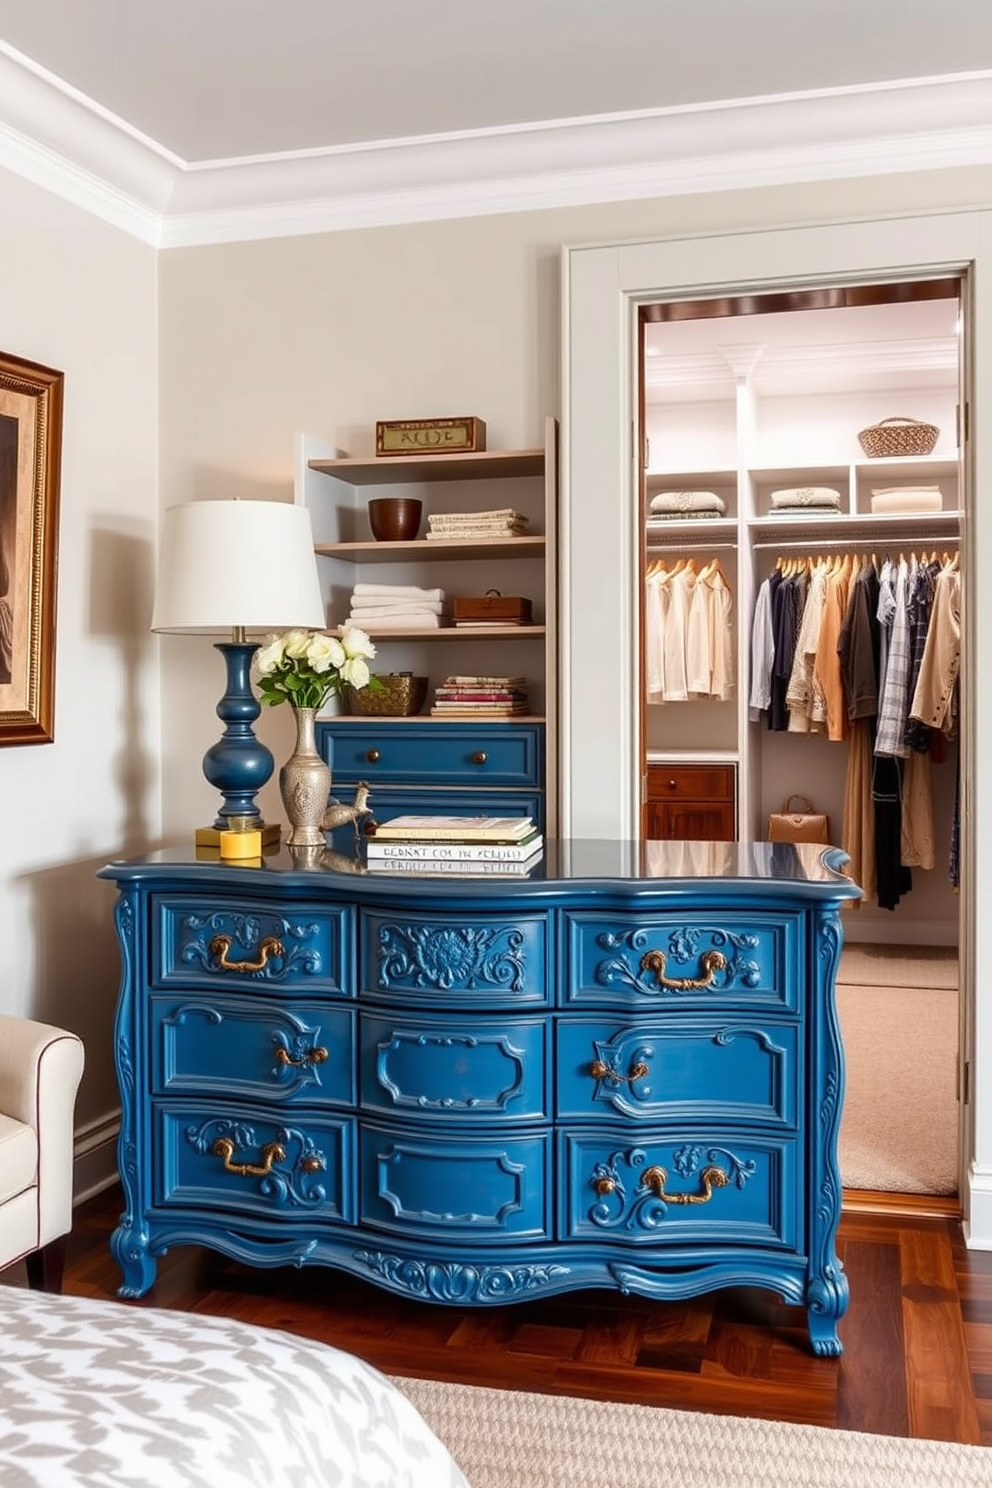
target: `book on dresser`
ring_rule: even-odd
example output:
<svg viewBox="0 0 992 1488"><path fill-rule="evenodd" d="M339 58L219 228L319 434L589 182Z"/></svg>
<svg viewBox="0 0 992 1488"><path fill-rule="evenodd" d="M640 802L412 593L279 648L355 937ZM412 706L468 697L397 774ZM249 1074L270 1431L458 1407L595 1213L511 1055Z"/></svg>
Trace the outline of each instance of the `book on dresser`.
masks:
<svg viewBox="0 0 992 1488"><path fill-rule="evenodd" d="M493 843L484 841L394 840L380 840L370 837L367 842L367 856L369 863L418 861L426 863L445 862L468 864L492 862L516 863L525 862L543 849L543 835L536 829L518 842Z"/></svg>
<svg viewBox="0 0 992 1488"><path fill-rule="evenodd" d="M433 875L458 875L466 877L511 876L527 876L543 859L543 848L539 846L522 859L479 860L459 857L437 858L425 858L416 856L398 857L374 857L370 854L367 859L367 868L369 872Z"/></svg>
<svg viewBox="0 0 992 1488"><path fill-rule="evenodd" d="M500 844L505 843L517 843L533 834L537 828L531 816L443 815L406 814L397 816L378 826L368 840L369 846L386 841L428 842L435 841Z"/></svg>

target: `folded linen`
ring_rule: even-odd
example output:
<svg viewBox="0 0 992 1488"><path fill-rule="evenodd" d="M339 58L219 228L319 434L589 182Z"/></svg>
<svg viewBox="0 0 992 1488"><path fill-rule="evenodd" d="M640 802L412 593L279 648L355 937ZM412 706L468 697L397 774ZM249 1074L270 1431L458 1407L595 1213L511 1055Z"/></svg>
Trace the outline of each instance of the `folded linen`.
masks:
<svg viewBox="0 0 992 1488"><path fill-rule="evenodd" d="M703 490L661 491L652 497L649 505L652 512L673 512L688 513L700 511L724 513L726 509L725 501L715 492Z"/></svg>
<svg viewBox="0 0 992 1488"><path fill-rule="evenodd" d="M834 488L826 487L811 486L779 489L772 492L770 496L770 505L773 510L785 508L812 507L839 508L841 500L841 493Z"/></svg>
<svg viewBox="0 0 992 1488"><path fill-rule="evenodd" d="M439 628L450 623L449 619L430 611L412 609L404 613L398 612L387 617L372 617L350 614L347 622L359 625L371 635L390 630L422 629Z"/></svg>
<svg viewBox="0 0 992 1488"><path fill-rule="evenodd" d="M414 610L418 613L431 613L439 615L443 613L445 607L443 602L396 601L376 605L358 602L353 597L351 605L351 616L359 622L368 619L402 617Z"/></svg>
<svg viewBox="0 0 992 1488"><path fill-rule="evenodd" d="M437 588L429 589L412 585L364 583L355 583L352 594L364 598L377 597L393 599L408 598L429 601L445 600L444 590Z"/></svg>
<svg viewBox="0 0 992 1488"><path fill-rule="evenodd" d="M871 498L872 513L904 513L933 512L942 510L942 497L939 487L906 487L873 490Z"/></svg>

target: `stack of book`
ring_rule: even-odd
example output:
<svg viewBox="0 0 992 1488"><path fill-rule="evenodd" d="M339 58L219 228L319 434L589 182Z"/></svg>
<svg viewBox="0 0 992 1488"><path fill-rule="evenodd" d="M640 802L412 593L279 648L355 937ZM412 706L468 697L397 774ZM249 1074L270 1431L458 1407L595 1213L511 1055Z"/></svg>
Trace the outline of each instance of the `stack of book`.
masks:
<svg viewBox="0 0 992 1488"><path fill-rule="evenodd" d="M508 717L528 714L530 710L528 687L525 677L517 676L451 675L435 688L435 698L431 708L431 715L439 717Z"/></svg>
<svg viewBox="0 0 992 1488"><path fill-rule="evenodd" d="M474 513L445 513L428 515L427 540L471 540L503 538L525 535L528 529L528 518L511 508Z"/></svg>
<svg viewBox="0 0 992 1488"><path fill-rule="evenodd" d="M527 874L541 861L543 854L543 836L530 817L403 815L378 826L367 840L367 864L370 871L405 872L483 876L498 874L521 876Z"/></svg>

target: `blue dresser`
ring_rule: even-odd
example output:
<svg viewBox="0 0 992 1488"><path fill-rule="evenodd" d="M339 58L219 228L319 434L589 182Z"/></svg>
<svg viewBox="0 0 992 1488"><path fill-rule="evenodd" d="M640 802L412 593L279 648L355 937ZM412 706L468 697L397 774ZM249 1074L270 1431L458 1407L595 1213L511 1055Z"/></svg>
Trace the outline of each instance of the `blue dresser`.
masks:
<svg viewBox="0 0 992 1488"><path fill-rule="evenodd" d="M503 1303L584 1288L612 1288L665 1301L728 1285L768 1287L805 1311L814 1352L837 1355L848 1284L834 1247L842 1197L835 1153L843 1092L843 1059L834 999L842 901L858 896L838 850L788 844L549 842L545 866L526 879L377 873L333 851L281 849L260 867L200 861L178 849L107 865L101 876L115 880L123 973L115 1033L122 1111L119 1163L126 1205L112 1242L128 1298L153 1286L157 1257L176 1244L199 1243L256 1266L329 1264L414 1298L465 1305Z"/></svg>

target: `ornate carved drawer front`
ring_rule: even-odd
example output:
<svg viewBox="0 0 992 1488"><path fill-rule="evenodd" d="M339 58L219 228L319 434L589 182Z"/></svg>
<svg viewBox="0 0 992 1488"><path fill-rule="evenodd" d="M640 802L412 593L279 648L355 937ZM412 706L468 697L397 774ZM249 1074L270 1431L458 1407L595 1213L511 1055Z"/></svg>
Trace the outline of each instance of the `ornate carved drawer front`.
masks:
<svg viewBox="0 0 992 1488"><path fill-rule="evenodd" d="M589 1018L559 1018L557 1038L558 1116L581 1119L630 1117L648 1120L715 1120L796 1127L801 1076L798 1025L737 1015L691 1021L674 1013L670 1020L657 1019L635 1026Z"/></svg>
<svg viewBox="0 0 992 1488"><path fill-rule="evenodd" d="M550 1134L544 1131L528 1135L472 1137L448 1140L424 1135L423 1131L365 1125L361 1133L361 1221L404 1236L464 1237L467 1243L489 1237L546 1238L550 1230L551 1194Z"/></svg>
<svg viewBox="0 0 992 1488"><path fill-rule="evenodd" d="M166 1205L201 1205L209 1210L224 1209L298 1225L312 1219L353 1222L355 1211L354 1121L304 1113L283 1118L247 1104L233 1112L219 1103L160 1103L154 1108L157 1202Z"/></svg>
<svg viewBox="0 0 992 1488"><path fill-rule="evenodd" d="M416 784L452 786L539 786L543 778L543 725L522 723L494 724L475 723L455 725L431 721L421 726L405 720L398 724L371 723L318 726L318 746L331 766L336 782L367 780L375 792L376 784Z"/></svg>
<svg viewBox="0 0 992 1488"><path fill-rule="evenodd" d="M194 900L164 895L153 898L152 915L152 985L198 987L217 982L278 990L282 988L342 996L349 995L347 969L350 965L352 922L349 911L322 905L314 908L296 903L284 913L272 902L254 904L250 901Z"/></svg>
<svg viewBox="0 0 992 1488"><path fill-rule="evenodd" d="M292 1008L274 999L201 994L178 1001L174 995L157 994L151 998L153 1087L156 1094L167 1093L264 1098L287 1102L302 1100L351 1105L357 1100L353 1053L355 1014L351 1009L293 1002Z"/></svg>
<svg viewBox="0 0 992 1488"><path fill-rule="evenodd" d="M547 1004L550 981L548 934L544 915L525 915L511 910L507 915L459 915L448 912L440 919L403 910L395 914L364 912L361 921L361 996L387 996L393 1002L408 1002L418 1007L512 1007Z"/></svg>
<svg viewBox="0 0 992 1488"><path fill-rule="evenodd" d="M561 1133L563 1236L653 1247L667 1244L708 1243L796 1247L801 1232L798 1218L802 1183L801 1156L794 1139L734 1134L719 1135L698 1127L677 1134L639 1133L637 1142L616 1135Z"/></svg>
<svg viewBox="0 0 992 1488"><path fill-rule="evenodd" d="M550 1117L550 1076L545 1023L505 1018L485 1020L473 1016L457 1025L422 1018L378 1017L363 1012L360 1026L362 1107L385 1113L407 1113L443 1121L546 1120Z"/></svg>
<svg viewBox="0 0 992 1488"><path fill-rule="evenodd" d="M798 1012L804 978L801 974L803 945L802 923L798 916L763 916L760 920L717 908L712 913L666 914L653 921L597 912L566 912L564 919L565 973L562 993L566 1003L647 1007L653 1004L671 1010L709 1008L775 1007Z"/></svg>

